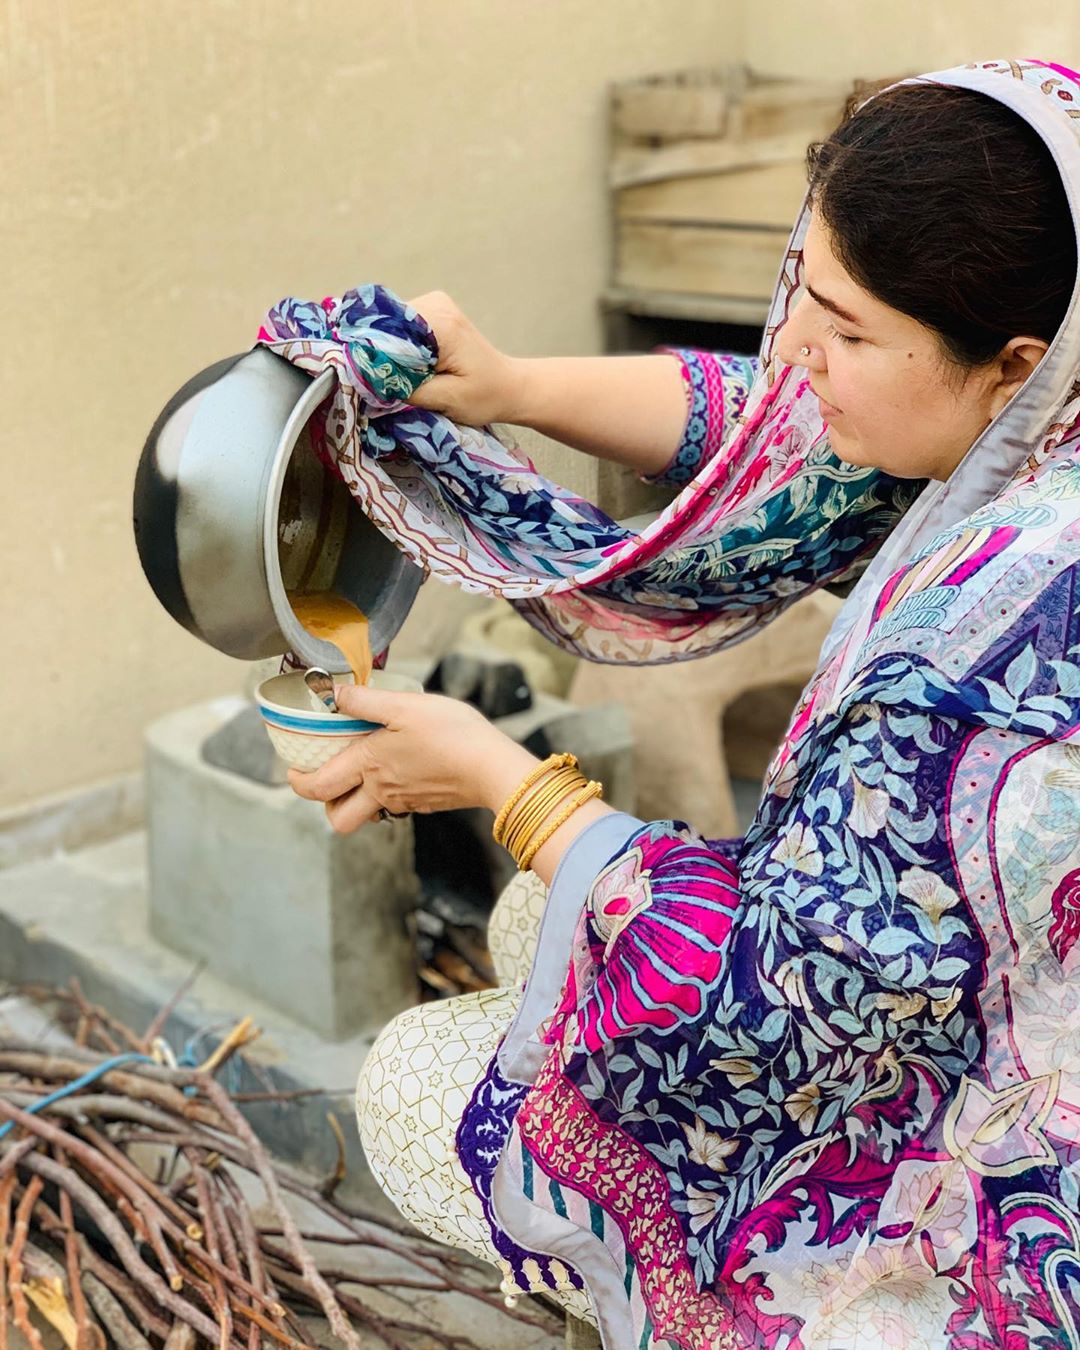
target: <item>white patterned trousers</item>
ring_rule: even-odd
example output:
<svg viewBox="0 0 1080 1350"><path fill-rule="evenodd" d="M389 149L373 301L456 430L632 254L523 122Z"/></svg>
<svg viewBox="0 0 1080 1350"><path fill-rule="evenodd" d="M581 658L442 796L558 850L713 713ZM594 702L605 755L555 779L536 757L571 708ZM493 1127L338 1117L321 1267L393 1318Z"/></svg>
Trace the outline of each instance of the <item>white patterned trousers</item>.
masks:
<svg viewBox="0 0 1080 1350"><path fill-rule="evenodd" d="M547 895L546 887L533 873L516 876L499 898L489 921L488 940L500 987L419 1005L399 1015L378 1037L364 1063L357 1083L356 1108L359 1133L372 1174L405 1218L428 1236L465 1250L504 1269L492 1246L481 1204L456 1156L455 1137L464 1111L518 1007L522 987L530 969ZM568 1284L554 1295L573 1316L593 1320L588 1295ZM552 1295L550 1288L538 1282L533 1288Z"/></svg>

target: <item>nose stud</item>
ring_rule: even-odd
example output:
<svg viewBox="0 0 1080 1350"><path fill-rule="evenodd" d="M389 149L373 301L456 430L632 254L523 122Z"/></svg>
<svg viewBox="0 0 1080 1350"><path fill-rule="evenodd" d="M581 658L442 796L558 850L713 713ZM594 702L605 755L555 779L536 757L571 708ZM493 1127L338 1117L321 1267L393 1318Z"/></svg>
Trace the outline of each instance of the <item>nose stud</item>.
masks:
<svg viewBox="0 0 1080 1350"><path fill-rule="evenodd" d="M805 358L809 357L811 353L811 349L809 346L805 345L799 348L799 354Z"/></svg>

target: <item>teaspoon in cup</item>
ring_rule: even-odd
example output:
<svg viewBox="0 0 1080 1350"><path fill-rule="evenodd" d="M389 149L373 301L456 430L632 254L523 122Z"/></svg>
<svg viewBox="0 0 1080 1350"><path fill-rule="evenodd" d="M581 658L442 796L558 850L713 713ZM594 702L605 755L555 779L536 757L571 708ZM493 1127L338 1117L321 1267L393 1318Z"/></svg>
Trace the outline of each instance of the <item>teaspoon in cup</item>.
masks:
<svg viewBox="0 0 1080 1350"><path fill-rule="evenodd" d="M325 710L335 714L339 711L334 695L334 679L326 670L316 667L307 670L304 675L304 680L318 710Z"/></svg>

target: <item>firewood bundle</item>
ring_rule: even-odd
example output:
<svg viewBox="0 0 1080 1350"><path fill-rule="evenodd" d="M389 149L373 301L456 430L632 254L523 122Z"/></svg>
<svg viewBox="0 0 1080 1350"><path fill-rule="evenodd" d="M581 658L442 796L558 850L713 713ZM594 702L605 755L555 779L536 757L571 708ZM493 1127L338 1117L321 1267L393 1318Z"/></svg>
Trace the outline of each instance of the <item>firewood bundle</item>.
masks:
<svg viewBox="0 0 1080 1350"><path fill-rule="evenodd" d="M304 1318L322 1317L343 1347L384 1345L402 1350L417 1343L467 1350L473 1342L407 1316L378 1310L364 1295L365 1285L415 1298L418 1291L464 1294L521 1323L551 1329L540 1311L503 1306L491 1270L419 1236L409 1227L336 1200L345 1158L321 1185L272 1159L241 1110L244 1097L228 1093L212 1073L251 1031L239 1028L207 1064L191 1070L154 1062L159 1025L139 1036L85 1001L78 989L59 997L78 1022L79 1040L56 1052L24 1040L0 1039L0 1350L6 1350L12 1322L34 1350L43 1345L30 1310L52 1325L72 1350L218 1347L222 1350L316 1345ZM383 1260L384 1275L335 1268L320 1251L366 1248ZM318 1212L318 1232L303 1231L295 1211ZM392 1256L394 1274L385 1275L385 1261ZM262 1199L251 1204L256 1182ZM361 1342L357 1327L373 1333Z"/></svg>

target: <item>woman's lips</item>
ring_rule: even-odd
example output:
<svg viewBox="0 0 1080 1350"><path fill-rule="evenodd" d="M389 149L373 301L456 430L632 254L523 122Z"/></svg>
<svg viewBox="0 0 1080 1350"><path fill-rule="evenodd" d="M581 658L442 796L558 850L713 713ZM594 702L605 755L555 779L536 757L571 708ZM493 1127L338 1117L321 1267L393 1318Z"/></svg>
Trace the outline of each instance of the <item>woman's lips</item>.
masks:
<svg viewBox="0 0 1080 1350"><path fill-rule="evenodd" d="M818 395L820 411L823 419L827 421L833 420L842 415L841 410L828 402L819 395Z"/></svg>

